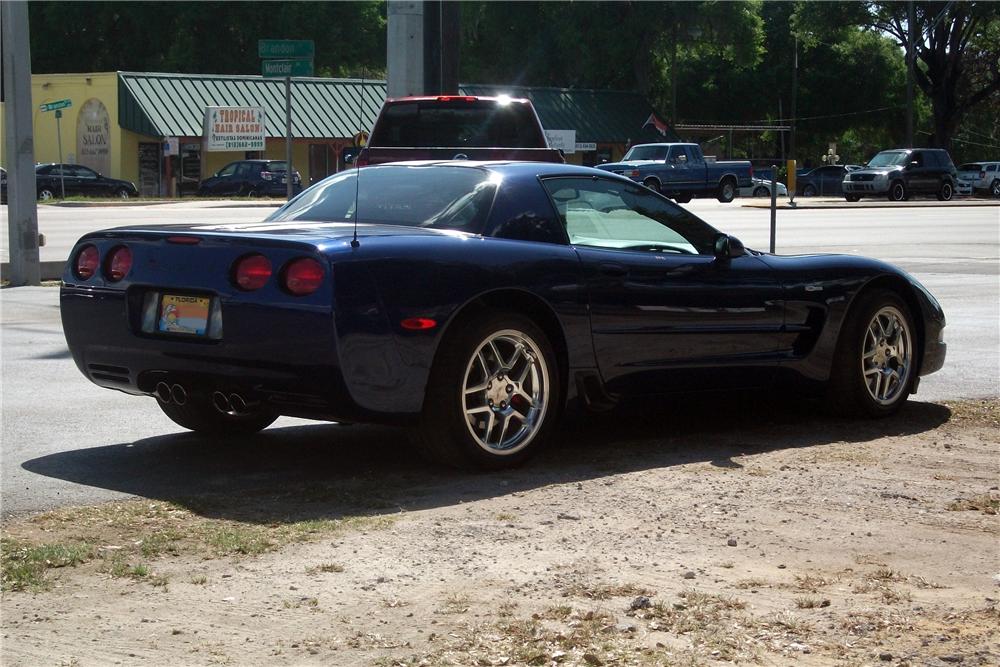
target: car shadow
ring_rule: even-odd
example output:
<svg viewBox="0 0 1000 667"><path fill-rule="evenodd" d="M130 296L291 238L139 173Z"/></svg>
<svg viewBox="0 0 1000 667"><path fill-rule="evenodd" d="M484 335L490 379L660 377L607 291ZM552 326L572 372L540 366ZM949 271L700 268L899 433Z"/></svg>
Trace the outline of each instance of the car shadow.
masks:
<svg viewBox="0 0 1000 667"><path fill-rule="evenodd" d="M283 523L366 514L382 514L447 506L556 484L594 480L616 474L702 462L719 467L739 469L738 456L776 450L813 447L839 442L862 443L886 436L903 436L932 430L949 420L952 411L942 405L909 401L896 416L878 420L850 420L825 417L814 404L778 402L763 397L640 403L599 415L582 415L564 421L551 446L520 469L486 473L461 472L424 462L410 444L405 429L376 426L320 424L268 429L257 435L236 440L210 439L189 433L173 434L113 445L71 450L29 460L21 467L33 473L98 488L176 503L202 516L252 523Z"/></svg>

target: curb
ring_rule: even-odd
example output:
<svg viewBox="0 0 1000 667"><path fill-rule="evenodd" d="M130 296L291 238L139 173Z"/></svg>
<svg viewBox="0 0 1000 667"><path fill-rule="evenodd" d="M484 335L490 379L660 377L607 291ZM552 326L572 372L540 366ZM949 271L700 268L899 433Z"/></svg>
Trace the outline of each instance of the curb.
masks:
<svg viewBox="0 0 1000 667"><path fill-rule="evenodd" d="M1000 201L976 200L940 202L936 201L926 201L914 202L910 201L896 202L862 201L857 202L835 201L803 203L792 206L787 203L777 205L776 209L789 210L844 209L871 208L915 208L919 207L940 208L965 207L1000 206ZM744 208L771 209L770 202L747 202L739 205Z"/></svg>
<svg viewBox="0 0 1000 667"><path fill-rule="evenodd" d="M60 280L62 276L65 264L65 260L61 261L44 261L40 262L40 280L45 281ZM0 263L0 280L9 280L10 266L9 262Z"/></svg>

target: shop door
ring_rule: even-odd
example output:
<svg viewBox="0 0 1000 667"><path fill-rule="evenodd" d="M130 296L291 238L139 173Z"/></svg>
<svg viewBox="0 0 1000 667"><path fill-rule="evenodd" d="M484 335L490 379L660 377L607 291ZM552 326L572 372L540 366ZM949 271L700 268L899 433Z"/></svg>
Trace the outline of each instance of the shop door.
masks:
<svg viewBox="0 0 1000 667"><path fill-rule="evenodd" d="M337 172L337 157L331 146L327 144L309 144L309 183L310 185L319 181L331 174Z"/></svg>
<svg viewBox="0 0 1000 667"><path fill-rule="evenodd" d="M139 195L144 196L160 196L160 178L161 144L149 142L139 144L138 149L139 175Z"/></svg>
<svg viewBox="0 0 1000 667"><path fill-rule="evenodd" d="M201 178L201 143L186 143L181 145L180 164L178 186L181 193L186 194L194 194L197 192Z"/></svg>

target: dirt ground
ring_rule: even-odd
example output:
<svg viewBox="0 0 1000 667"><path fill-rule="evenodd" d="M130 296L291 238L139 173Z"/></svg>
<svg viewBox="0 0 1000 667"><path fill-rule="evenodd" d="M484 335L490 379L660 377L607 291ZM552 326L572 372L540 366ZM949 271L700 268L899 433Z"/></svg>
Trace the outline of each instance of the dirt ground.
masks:
<svg viewBox="0 0 1000 667"><path fill-rule="evenodd" d="M858 423L815 416L814 405L777 406L760 399L721 404L648 406L573 422L553 447L522 469L493 474L451 473L420 462L397 430L355 426L300 427L211 448L186 435L137 444L120 463L95 469L86 481L137 493L140 499L11 519L3 525L2 664L7 665L173 664L364 665L1000 665L1000 456L1000 402L993 400L949 405L911 402L893 419ZM130 489L129 473L144 466L143 452L167 446L175 456L160 484Z"/></svg>

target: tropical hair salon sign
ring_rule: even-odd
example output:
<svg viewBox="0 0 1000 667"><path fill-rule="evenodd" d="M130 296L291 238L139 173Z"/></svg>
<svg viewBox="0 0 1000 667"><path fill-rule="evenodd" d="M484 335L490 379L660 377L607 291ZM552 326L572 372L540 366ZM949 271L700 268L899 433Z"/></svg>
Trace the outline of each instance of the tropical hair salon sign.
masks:
<svg viewBox="0 0 1000 667"><path fill-rule="evenodd" d="M210 152L237 151L263 151L265 147L265 115L262 107L232 107L210 106L205 109L203 132L206 142L206 150Z"/></svg>

